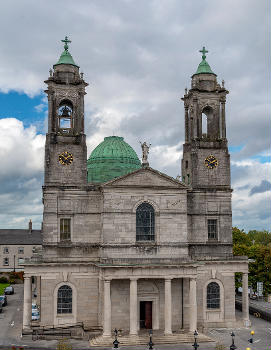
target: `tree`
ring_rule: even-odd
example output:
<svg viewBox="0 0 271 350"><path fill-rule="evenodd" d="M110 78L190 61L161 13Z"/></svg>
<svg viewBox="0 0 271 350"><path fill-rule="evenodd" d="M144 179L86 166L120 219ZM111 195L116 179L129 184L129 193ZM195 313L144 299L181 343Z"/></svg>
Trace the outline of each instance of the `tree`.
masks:
<svg viewBox="0 0 271 350"><path fill-rule="evenodd" d="M234 226L233 231L233 255L246 256L251 260L249 263L249 284L255 291L257 287L257 282L263 282L264 295L271 293L271 233L267 231L257 231L255 230L251 231L247 234L243 231ZM241 286L241 278L240 274L236 274L236 286L237 288Z"/></svg>

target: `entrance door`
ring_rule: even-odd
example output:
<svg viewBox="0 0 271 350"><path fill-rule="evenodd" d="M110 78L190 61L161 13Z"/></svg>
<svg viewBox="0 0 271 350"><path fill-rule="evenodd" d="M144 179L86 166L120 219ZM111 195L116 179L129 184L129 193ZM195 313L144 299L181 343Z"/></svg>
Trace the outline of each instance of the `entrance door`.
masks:
<svg viewBox="0 0 271 350"><path fill-rule="evenodd" d="M141 301L140 304L140 328L152 329L152 301Z"/></svg>

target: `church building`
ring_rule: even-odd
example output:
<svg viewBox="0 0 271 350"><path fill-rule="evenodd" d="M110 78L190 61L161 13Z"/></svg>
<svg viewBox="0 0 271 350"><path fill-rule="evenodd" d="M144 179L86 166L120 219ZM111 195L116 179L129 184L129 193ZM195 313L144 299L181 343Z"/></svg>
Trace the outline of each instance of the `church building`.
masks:
<svg viewBox="0 0 271 350"><path fill-rule="evenodd" d="M134 336L144 329L154 329L170 336L173 332L186 332L203 331L210 327L232 327L236 325L235 306L235 272L241 272L243 281L243 320L245 325L249 325L248 301L248 262L246 257L232 256L232 220L230 168L230 159L226 134L226 97L228 93L222 80L221 86L206 60L206 49L202 49L202 60L192 78L191 85L182 98L184 109L185 142L183 146L182 178L175 179L150 167L148 161L149 146L145 141L142 145L142 163L132 147L121 136L109 136L93 150L88 160L84 120L84 96L88 85L68 49L69 40L65 37L64 50L46 82L48 99L48 131L46 135L43 196L43 235L42 252L25 264L23 330L35 327L81 326L85 330L101 333L105 337L110 336L115 328ZM37 290L37 301L40 311L40 321L31 321L32 283L34 278Z"/></svg>

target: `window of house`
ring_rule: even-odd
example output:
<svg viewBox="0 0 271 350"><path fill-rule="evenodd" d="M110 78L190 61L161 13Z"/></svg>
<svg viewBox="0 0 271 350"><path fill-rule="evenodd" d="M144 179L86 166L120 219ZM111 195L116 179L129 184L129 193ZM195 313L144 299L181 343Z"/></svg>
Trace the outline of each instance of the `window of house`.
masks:
<svg viewBox="0 0 271 350"><path fill-rule="evenodd" d="M7 257L3 259L3 264L4 266L8 266L9 264L9 257L8 259Z"/></svg>
<svg viewBox="0 0 271 350"><path fill-rule="evenodd" d="M18 265L23 265L24 263L24 258L18 258Z"/></svg>
<svg viewBox="0 0 271 350"><path fill-rule="evenodd" d="M18 254L24 254L24 247L18 247Z"/></svg>
<svg viewBox="0 0 271 350"><path fill-rule="evenodd" d="M216 240L217 238L217 219L208 219L208 239L212 239Z"/></svg>
<svg viewBox="0 0 271 350"><path fill-rule="evenodd" d="M58 289L57 302L57 313L60 314L68 313L72 313L72 288L67 285L63 285Z"/></svg>
<svg viewBox="0 0 271 350"><path fill-rule="evenodd" d="M3 253L6 254L10 253L9 252L9 248L8 247L4 247L3 249Z"/></svg>
<svg viewBox="0 0 271 350"><path fill-rule="evenodd" d="M61 219L60 220L60 241L66 241L71 239L71 219L69 218L63 218Z"/></svg>
<svg viewBox="0 0 271 350"><path fill-rule="evenodd" d="M155 215L154 208L148 203L145 202L140 205L139 206L136 211L136 240L139 241L153 241L155 238Z"/></svg>
<svg viewBox="0 0 271 350"><path fill-rule="evenodd" d="M220 288L217 282L212 282L208 284L207 289L207 309L215 309L220 308Z"/></svg>

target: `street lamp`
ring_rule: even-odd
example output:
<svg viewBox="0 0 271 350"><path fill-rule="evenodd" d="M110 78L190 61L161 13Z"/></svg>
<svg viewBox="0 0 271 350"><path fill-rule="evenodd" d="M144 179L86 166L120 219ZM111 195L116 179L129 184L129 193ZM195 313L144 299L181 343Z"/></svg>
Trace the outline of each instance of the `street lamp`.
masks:
<svg viewBox="0 0 271 350"><path fill-rule="evenodd" d="M197 349L199 346L197 342L197 338L198 334L197 330L195 330L194 335L194 344L191 346L193 346L195 350L197 350Z"/></svg>
<svg viewBox="0 0 271 350"><path fill-rule="evenodd" d="M119 342L117 338L118 334L118 330L116 329L114 330L115 338L115 339L113 343L114 347L114 349L118 348L118 346Z"/></svg>
<svg viewBox="0 0 271 350"><path fill-rule="evenodd" d="M152 350L153 349L153 345L154 345L152 341L152 336L153 332L152 329L150 329L149 334L150 339L148 344L149 346L149 350Z"/></svg>
<svg viewBox="0 0 271 350"><path fill-rule="evenodd" d="M233 331L231 332L232 342L232 343L230 347L230 350L234 350L237 349L236 345L234 343L234 339L235 335Z"/></svg>

